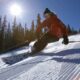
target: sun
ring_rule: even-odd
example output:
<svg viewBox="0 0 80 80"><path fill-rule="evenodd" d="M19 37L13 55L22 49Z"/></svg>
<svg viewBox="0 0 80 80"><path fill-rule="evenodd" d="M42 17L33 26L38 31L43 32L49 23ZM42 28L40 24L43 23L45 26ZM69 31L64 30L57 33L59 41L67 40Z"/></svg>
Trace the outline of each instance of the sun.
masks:
<svg viewBox="0 0 80 80"><path fill-rule="evenodd" d="M20 5L18 4L12 4L10 7L10 13L14 16L20 16L22 13L22 9Z"/></svg>

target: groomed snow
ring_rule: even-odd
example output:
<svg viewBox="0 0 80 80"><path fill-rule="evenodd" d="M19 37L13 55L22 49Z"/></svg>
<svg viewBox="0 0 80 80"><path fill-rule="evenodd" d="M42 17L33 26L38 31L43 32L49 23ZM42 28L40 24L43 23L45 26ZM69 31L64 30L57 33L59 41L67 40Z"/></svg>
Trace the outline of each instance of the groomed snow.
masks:
<svg viewBox="0 0 80 80"><path fill-rule="evenodd" d="M6 63L2 61L2 57L7 56L9 56L13 54L14 53L10 52L5 55L1 55L0 58L0 80L80 80L80 42L72 42L67 45L62 44L62 39L61 39L57 42L48 44L48 45L40 54L33 57L30 57L14 64L12 65L4 64ZM15 51L16 50L12 51L16 54L13 55L19 54L22 54L28 51L28 48L26 47L20 49ZM80 41L80 35L69 36L70 41ZM35 43L33 42L29 45L31 46Z"/></svg>

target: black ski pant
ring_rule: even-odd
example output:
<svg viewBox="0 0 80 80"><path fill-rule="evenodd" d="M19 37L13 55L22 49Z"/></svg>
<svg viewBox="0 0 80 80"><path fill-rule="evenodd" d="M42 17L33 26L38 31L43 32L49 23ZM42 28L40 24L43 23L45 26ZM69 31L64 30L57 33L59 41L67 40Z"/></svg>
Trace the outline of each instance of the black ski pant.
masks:
<svg viewBox="0 0 80 80"><path fill-rule="evenodd" d="M48 33L46 33L41 37L37 40L33 46L34 49L31 51L34 53L39 52L44 49L47 45L47 44L51 42L55 42L59 40L59 39L52 35L47 32Z"/></svg>

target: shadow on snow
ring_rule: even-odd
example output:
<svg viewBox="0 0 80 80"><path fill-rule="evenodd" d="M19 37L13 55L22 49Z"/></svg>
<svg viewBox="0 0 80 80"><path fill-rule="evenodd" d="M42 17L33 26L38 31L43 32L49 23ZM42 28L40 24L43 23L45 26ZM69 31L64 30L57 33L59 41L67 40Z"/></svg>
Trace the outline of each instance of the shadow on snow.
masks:
<svg viewBox="0 0 80 80"><path fill-rule="evenodd" d="M56 57L53 57L51 60L55 60L59 62L76 63L76 64L80 64L80 57L79 57L80 56L80 49L69 49L69 50L65 50L57 53L45 53L43 54L43 53L38 54L42 56L56 56ZM76 58L73 58L74 54ZM65 56L66 58L63 58ZM77 54L79 54L78 56ZM62 57L60 57L61 55ZM57 56L59 56L57 57ZM71 58L71 59L70 59Z"/></svg>
<svg viewBox="0 0 80 80"><path fill-rule="evenodd" d="M70 50L66 50L56 53L40 53L35 56L54 56L52 58L45 61L37 61L33 62L29 63L31 62L27 63L25 64L31 64L36 63L45 62L50 60L54 60L58 62L62 62L71 63L80 64L80 56L79 58L80 54L79 56L80 52L80 49L68 49ZM27 56L25 52L24 54L22 54L18 55L5 58L3 58L3 60L6 64L10 64L11 65L20 61L26 58L27 58ZM74 54L76 58L73 58ZM64 58L65 55L66 58ZM78 54L78 55L77 56L77 54ZM68 58L68 56L69 56L69 57ZM70 60L70 58L71 58L71 59Z"/></svg>

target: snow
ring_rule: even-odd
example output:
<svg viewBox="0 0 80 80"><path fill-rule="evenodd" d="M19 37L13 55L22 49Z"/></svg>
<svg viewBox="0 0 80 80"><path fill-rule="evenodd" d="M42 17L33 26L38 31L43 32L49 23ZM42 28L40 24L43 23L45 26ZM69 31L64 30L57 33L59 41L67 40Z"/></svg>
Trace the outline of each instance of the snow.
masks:
<svg viewBox="0 0 80 80"><path fill-rule="evenodd" d="M67 45L61 44L62 40L61 38L58 42L50 43L48 44L44 50L37 55L33 57L26 58L19 61L18 62L16 58L16 63L14 63L11 65L5 63L2 59L4 57L12 56L26 53L31 47L34 43L33 41L29 46L29 48L26 46L25 46L21 48L8 53L0 56L0 80L80 80L80 42L76 42L70 43ZM70 41L79 41L80 39L80 35L78 34L79 35L74 35L69 37Z"/></svg>

